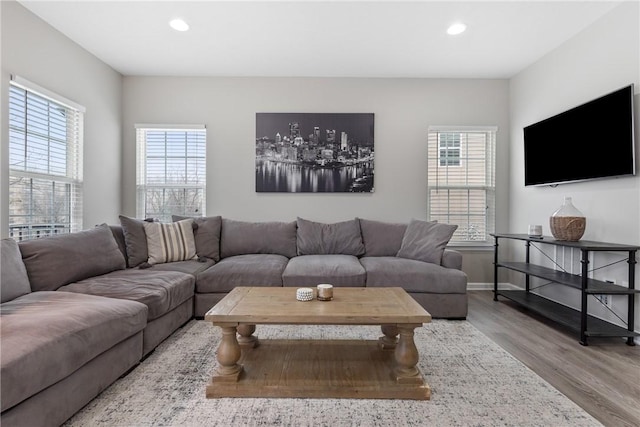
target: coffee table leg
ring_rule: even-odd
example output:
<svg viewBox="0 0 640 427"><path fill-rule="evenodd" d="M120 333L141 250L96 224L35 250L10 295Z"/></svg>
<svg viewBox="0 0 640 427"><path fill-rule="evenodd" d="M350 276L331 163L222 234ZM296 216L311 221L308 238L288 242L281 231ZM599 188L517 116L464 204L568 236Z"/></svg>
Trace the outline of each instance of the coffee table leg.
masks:
<svg viewBox="0 0 640 427"><path fill-rule="evenodd" d="M250 325L244 324L237 327L237 331L240 336L238 338L239 345L242 347L246 347L253 348L257 346L258 342L257 337L253 335L256 329L256 325Z"/></svg>
<svg viewBox="0 0 640 427"><path fill-rule="evenodd" d="M381 325L381 329L384 336L379 338L379 343L382 348L386 350L389 349L395 349L398 341L398 329L396 325Z"/></svg>
<svg viewBox="0 0 640 427"><path fill-rule="evenodd" d="M212 379L214 381L237 381L242 370L242 366L237 363L241 355L241 349L236 336L237 329L234 325L233 327L221 327L222 331L222 338L217 351L217 356L218 366L217 366Z"/></svg>
<svg viewBox="0 0 640 427"><path fill-rule="evenodd" d="M423 379L419 371L416 366L419 360L419 355L414 340L414 327L399 326L399 339L394 353L396 364L395 371L397 383L422 383Z"/></svg>

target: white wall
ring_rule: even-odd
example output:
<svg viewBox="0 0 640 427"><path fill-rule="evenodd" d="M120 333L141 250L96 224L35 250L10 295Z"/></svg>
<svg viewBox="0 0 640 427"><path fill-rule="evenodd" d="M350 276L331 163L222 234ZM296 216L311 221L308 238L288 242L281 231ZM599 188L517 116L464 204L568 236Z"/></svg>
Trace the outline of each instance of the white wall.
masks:
<svg viewBox="0 0 640 427"><path fill-rule="evenodd" d="M548 218L562 203L564 196L571 196L575 206L587 217L587 227L583 239L640 245L640 169L637 165L640 155L636 154L637 176L560 185L556 187L524 187L523 127L618 89L631 83L635 83L635 97L636 153L640 152L640 14L638 2L626 2L510 80L511 130L509 208L509 232L526 234L527 224L542 224L546 235L550 235ZM542 293L570 306L579 307L579 294L575 290L559 287L545 287ZM615 267L594 273L594 278L612 278L618 281L626 280L628 265L623 263ZM614 310L626 320L626 299L614 296ZM590 301L594 314L615 321L614 317ZM570 254L566 254L567 267L579 271L577 250L570 262ZM595 256L592 266L601 266L611 259L620 258L613 256ZM635 328L640 330L640 309L636 309ZM640 266L636 267L636 287L640 287ZM512 274L512 281L522 283L522 275ZM522 256L522 250L518 247L511 256ZM640 308L640 298L636 298L636 307ZM573 161L581 161L578 156Z"/></svg>
<svg viewBox="0 0 640 427"><path fill-rule="evenodd" d="M207 125L207 215L217 215L244 220L294 220L298 216L312 220L330 222L358 217L405 222L412 218L426 219L426 152L428 125L498 125L498 218L499 224L506 224L507 167L509 130L508 125L508 81L501 80L294 78L196 78L125 77L123 95L123 213L135 216L135 123L202 123ZM354 112L375 114L375 194L303 194L255 193L255 121L257 112ZM492 281L483 272L481 277L472 277L472 281Z"/></svg>
<svg viewBox="0 0 640 427"><path fill-rule="evenodd" d="M117 223L120 211L121 169L121 118L122 79L121 75L14 1L1 1L2 19L1 35L2 43L2 73L1 78L3 107L7 106L9 77L15 74L82 105L86 107L84 130L84 203L83 224L86 229L103 222ZM8 146L7 109L2 109L2 161L1 165L2 189L0 229L3 237L8 234L8 162L7 158Z"/></svg>
<svg viewBox="0 0 640 427"><path fill-rule="evenodd" d="M496 125L500 126L499 145L506 146L508 135L507 81L501 80L336 79L306 78L178 78L124 77L124 93L123 212L135 215L135 123L203 123L207 125L208 170L207 214L250 220L292 220L297 216L326 221L337 221L357 216L399 221L426 217L426 139L428 126L433 124ZM358 112L375 114L376 183L374 194L280 194L255 192L255 112Z"/></svg>

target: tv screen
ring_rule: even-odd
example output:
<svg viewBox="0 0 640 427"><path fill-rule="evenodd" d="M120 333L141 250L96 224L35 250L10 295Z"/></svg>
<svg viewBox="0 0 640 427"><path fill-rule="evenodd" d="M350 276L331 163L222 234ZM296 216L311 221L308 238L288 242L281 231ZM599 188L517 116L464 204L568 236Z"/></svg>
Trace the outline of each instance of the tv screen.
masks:
<svg viewBox="0 0 640 427"><path fill-rule="evenodd" d="M548 185L618 176L635 175L633 92L633 84L524 128L525 186Z"/></svg>

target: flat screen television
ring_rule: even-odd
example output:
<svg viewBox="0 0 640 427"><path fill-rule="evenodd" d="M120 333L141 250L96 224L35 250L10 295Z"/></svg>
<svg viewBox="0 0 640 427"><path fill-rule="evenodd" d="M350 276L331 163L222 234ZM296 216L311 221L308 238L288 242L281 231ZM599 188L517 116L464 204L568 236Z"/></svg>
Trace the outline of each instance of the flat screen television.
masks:
<svg viewBox="0 0 640 427"><path fill-rule="evenodd" d="M634 86L630 85L524 128L524 163L525 186L549 185L604 178L635 175L634 110L633 106Z"/></svg>

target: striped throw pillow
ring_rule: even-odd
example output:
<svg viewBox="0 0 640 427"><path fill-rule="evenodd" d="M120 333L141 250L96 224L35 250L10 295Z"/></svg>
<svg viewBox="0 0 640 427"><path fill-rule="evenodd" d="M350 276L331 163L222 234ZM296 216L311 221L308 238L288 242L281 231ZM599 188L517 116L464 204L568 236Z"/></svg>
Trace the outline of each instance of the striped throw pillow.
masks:
<svg viewBox="0 0 640 427"><path fill-rule="evenodd" d="M193 219L187 219L171 223L145 222L144 225L147 241L148 251L148 263L152 265L156 264L188 260L197 258L195 244L193 229Z"/></svg>

